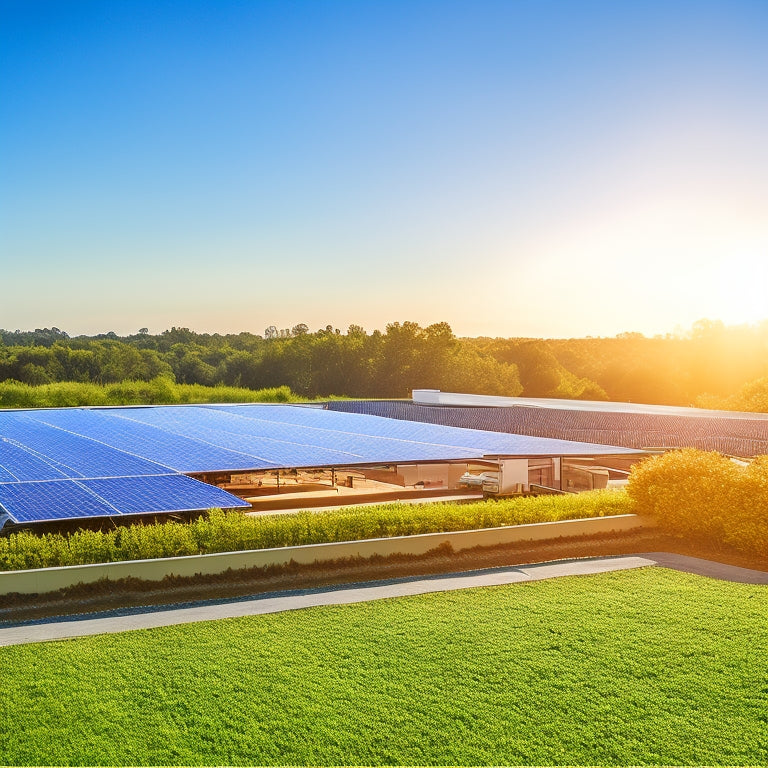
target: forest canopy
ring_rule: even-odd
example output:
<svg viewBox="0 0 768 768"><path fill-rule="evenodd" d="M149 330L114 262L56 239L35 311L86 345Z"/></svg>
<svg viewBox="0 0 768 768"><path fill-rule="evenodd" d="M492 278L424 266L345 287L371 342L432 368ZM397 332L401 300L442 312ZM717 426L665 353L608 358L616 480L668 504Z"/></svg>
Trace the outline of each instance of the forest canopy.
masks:
<svg viewBox="0 0 768 768"><path fill-rule="evenodd" d="M728 327L719 322L699 321L688 333L649 338L633 332L610 338L553 339L509 338L457 338L448 324L443 322L424 327L408 321L389 323L383 332L352 325L344 332L331 326L312 332L303 322L283 331L271 326L263 334L208 334L177 327L152 335L145 329L123 338L114 333L72 337L57 328L0 332L0 381L14 381L34 385L67 381L103 384L164 378L183 385L225 386L258 389L286 386L303 398L335 396L383 398L407 398L415 387L497 395L625 401L763 411L768 405L768 325Z"/></svg>

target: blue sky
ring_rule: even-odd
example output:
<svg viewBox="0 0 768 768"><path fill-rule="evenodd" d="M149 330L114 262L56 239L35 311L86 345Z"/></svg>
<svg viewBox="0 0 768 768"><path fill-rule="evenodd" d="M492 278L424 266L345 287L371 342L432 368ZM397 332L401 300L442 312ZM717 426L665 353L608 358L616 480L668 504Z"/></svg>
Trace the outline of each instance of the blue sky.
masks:
<svg viewBox="0 0 768 768"><path fill-rule="evenodd" d="M159 331L172 325L223 332L295 325L380 328L392 320L448 321L459 335L578 336L668 332L706 316L734 323L759 321L768 309L768 2L438 2L434 1L188 2L45 2L0 0L0 328L57 326L72 333Z"/></svg>

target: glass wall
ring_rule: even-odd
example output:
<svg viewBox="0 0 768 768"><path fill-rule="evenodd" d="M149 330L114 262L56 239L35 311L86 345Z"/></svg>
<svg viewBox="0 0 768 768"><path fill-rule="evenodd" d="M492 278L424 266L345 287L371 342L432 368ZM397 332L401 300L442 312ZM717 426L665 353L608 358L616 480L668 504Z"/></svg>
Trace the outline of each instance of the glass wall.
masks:
<svg viewBox="0 0 768 768"><path fill-rule="evenodd" d="M528 482L529 486L533 484L544 486L550 488L557 488L559 484L557 483L555 475L555 460L551 458L533 458L528 460Z"/></svg>

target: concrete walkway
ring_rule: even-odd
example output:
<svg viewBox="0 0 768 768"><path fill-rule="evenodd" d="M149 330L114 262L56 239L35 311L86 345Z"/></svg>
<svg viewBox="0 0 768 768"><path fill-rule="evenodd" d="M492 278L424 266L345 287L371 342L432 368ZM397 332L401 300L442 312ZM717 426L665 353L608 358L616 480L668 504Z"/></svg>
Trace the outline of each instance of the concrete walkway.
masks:
<svg viewBox="0 0 768 768"><path fill-rule="evenodd" d="M691 557L666 553L643 553L638 555L567 560L425 577L416 577L315 589L265 594L252 597L194 603L180 606L159 606L123 609L105 612L53 618L0 627L0 646L39 642L244 616L265 614L319 606L349 604L387 598L534 581L564 576L587 575L652 566L659 566L719 579L743 583L768 585L768 573L731 566Z"/></svg>

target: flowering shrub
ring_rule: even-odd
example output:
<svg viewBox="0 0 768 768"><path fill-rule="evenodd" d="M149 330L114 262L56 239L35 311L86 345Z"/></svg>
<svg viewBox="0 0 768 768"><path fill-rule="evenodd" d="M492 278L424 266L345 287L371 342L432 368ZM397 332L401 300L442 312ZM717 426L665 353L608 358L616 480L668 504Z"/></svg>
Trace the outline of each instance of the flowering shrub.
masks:
<svg viewBox="0 0 768 768"><path fill-rule="evenodd" d="M744 551L762 554L768 553L768 456L757 457L745 467L718 453L684 449L648 459L632 468L629 480L628 493L637 513L654 516L662 529L682 537L705 538L714 543L725 543Z"/></svg>

